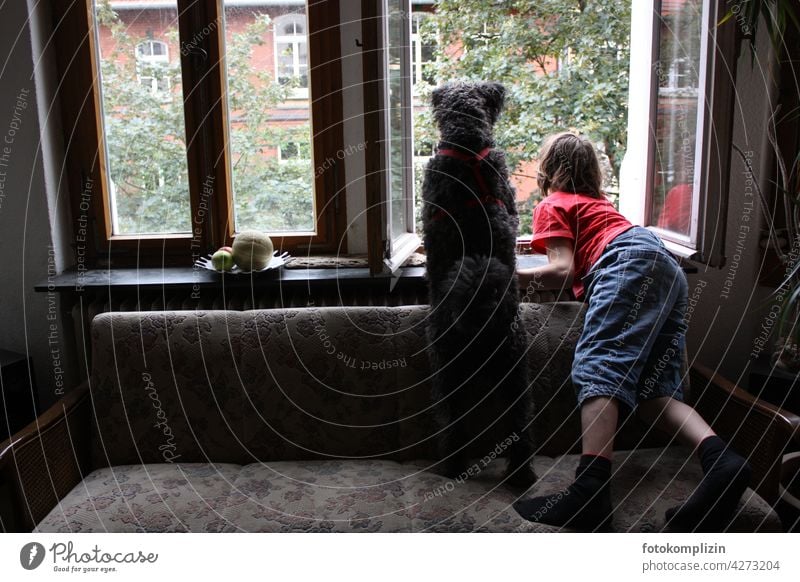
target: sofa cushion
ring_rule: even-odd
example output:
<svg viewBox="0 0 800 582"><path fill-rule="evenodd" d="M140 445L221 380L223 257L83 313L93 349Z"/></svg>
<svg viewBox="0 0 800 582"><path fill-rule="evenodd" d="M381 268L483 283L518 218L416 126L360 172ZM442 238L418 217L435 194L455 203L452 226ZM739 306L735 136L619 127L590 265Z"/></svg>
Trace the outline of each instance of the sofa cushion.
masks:
<svg viewBox="0 0 800 582"><path fill-rule="evenodd" d="M104 313L93 320L92 402L96 412L92 454L93 468L136 463L179 462L219 462L244 464L255 461L383 457L403 461L434 456L440 433L433 414L442 403L432 401L426 330L428 306L344 307L242 311L193 311ZM577 441L579 426L570 374L573 351L582 324L583 306L578 303L524 304L520 310L520 327L528 333L530 381L537 408L533 429L544 454L560 454ZM483 444L476 442L474 453L509 436L503 427L496 427L496 434L486 430ZM487 409L485 417L488 423L497 416Z"/></svg>
<svg viewBox="0 0 800 582"><path fill-rule="evenodd" d="M240 470L240 466L225 464L161 464L115 466L94 471L79 484L40 522L34 532L169 532L212 531L221 518L217 510L224 506L230 495L232 485Z"/></svg>
<svg viewBox="0 0 800 582"><path fill-rule="evenodd" d="M409 354L399 353L395 340L424 313L424 308L394 308L350 307L344 308L266 310L246 313L241 340L241 377L246 399L245 432L244 440L252 460L266 461L394 456L398 448L398 430L402 423L397 414L399 403L405 396L405 388L398 380L398 371L409 366L428 366L425 352L409 363Z"/></svg>
<svg viewBox="0 0 800 582"><path fill-rule="evenodd" d="M120 532L163 531L230 532L552 532L559 528L526 522L510 506L520 495L502 484L502 459L484 466L478 460L470 480L451 480L431 472L429 462L418 460L401 463L387 460L311 461L260 463L243 466L202 464L125 466L96 470L80 484L36 527L39 532L109 531ZM612 492L615 509L614 527L616 531L649 532L662 530L664 510L686 499L701 477L698 464L686 449L677 447L616 453ZM781 531L779 518L763 500L748 489L730 531ZM532 495L557 491L570 484L579 456L568 455L556 458L538 457L535 464L540 480L531 490Z"/></svg>
<svg viewBox="0 0 800 582"><path fill-rule="evenodd" d="M140 463L185 462L249 462L236 436L241 430L244 401L238 371L241 312L211 311L184 311L180 312L149 312L105 313L94 318L92 326L92 376L90 386L94 410L93 467Z"/></svg>
<svg viewBox="0 0 800 582"><path fill-rule="evenodd" d="M223 514L230 525L230 531L271 532L349 532L514 531L520 528L547 531L551 528L523 522L509 507L515 496L498 482L495 471L488 471L482 476L458 483L429 471L431 465L423 461L403 463L381 460L327 461L284 462L244 467L236 481L234 491Z"/></svg>

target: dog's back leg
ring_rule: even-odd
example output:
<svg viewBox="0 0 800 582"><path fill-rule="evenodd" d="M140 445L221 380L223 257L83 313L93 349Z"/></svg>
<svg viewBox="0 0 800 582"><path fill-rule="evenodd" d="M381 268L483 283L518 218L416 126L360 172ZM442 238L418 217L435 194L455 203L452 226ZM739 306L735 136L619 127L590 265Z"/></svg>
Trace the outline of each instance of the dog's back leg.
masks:
<svg viewBox="0 0 800 582"><path fill-rule="evenodd" d="M527 387L527 375L524 361L515 366L507 380L504 400L509 408L503 423L510 433L512 441L507 452L508 458L507 481L510 485L518 487L528 487L537 481L537 477L533 468L533 460L535 449L532 433L533 404L530 391Z"/></svg>

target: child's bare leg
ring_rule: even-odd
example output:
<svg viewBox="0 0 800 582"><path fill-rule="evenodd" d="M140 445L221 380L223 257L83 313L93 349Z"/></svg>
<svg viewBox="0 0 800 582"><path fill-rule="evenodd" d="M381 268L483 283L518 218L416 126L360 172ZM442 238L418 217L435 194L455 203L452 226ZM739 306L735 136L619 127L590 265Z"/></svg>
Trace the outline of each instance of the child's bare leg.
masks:
<svg viewBox="0 0 800 582"><path fill-rule="evenodd" d="M696 449L699 455L705 477L692 495L683 505L669 509L666 513L667 523L670 528L682 531L720 531L726 527L734 515L740 499L749 483L751 470L747 462L720 439L697 412L688 405L668 397L661 397L641 402L638 406L638 413L644 420Z"/></svg>
<svg viewBox="0 0 800 582"><path fill-rule="evenodd" d="M598 396L586 400L581 407L582 437L582 455L576 473L576 479L566 490L550 495L519 501L513 506L521 516L531 521L591 531L609 529L612 512L609 485L611 474L611 456L617 426L619 403L611 397Z"/></svg>
<svg viewBox="0 0 800 582"><path fill-rule="evenodd" d="M714 431L694 409L686 404L670 397L660 397L640 402L637 407L637 413L646 423L652 425L668 434L677 436L681 442L694 448L698 447L702 441L711 436L715 435Z"/></svg>
<svg viewBox="0 0 800 582"><path fill-rule="evenodd" d="M610 460L613 453L613 443L617 428L619 404L615 399L607 397L595 397L586 400L581 408L582 440L582 454L588 455L602 456Z"/></svg>

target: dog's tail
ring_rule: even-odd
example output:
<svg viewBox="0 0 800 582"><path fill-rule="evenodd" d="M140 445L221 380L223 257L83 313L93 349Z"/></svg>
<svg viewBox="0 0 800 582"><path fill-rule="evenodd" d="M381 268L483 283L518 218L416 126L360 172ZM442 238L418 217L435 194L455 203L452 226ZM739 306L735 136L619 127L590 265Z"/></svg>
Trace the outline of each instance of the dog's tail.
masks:
<svg viewBox="0 0 800 582"><path fill-rule="evenodd" d="M515 297L510 302L506 298L509 294L517 292L514 268L493 257L478 256L480 257L466 257L460 262L454 265L444 280L440 282L437 294L442 300L437 309L444 310L437 315L446 319L446 325L453 331L460 335L477 333L492 319L505 320L509 315L509 309L513 310L517 302Z"/></svg>

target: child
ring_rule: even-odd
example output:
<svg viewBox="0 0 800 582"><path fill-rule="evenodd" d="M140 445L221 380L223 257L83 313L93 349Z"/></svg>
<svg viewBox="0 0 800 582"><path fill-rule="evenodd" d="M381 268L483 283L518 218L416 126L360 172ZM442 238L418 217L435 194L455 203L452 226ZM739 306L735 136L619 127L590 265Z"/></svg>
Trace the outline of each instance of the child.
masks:
<svg viewBox="0 0 800 582"><path fill-rule="evenodd" d="M682 505L666 511L667 525L674 531L721 531L729 523L750 480L750 469L746 461L726 445L691 407L681 402L681 364L685 339L684 319L689 285L681 268L654 234L627 221L604 197L599 162L590 141L572 133L559 133L545 140L540 157L538 183L545 199L534 209L532 249L548 254L549 265L518 270L521 288L532 282L543 288L560 288L570 283L576 297L588 303L582 335L577 343L572 377L581 409L582 453L574 481L566 491L519 501L513 507L527 520L586 530L609 530L612 512L609 486L611 475L613 443L621 404L635 410L644 421L698 449L704 477L694 494Z"/></svg>

